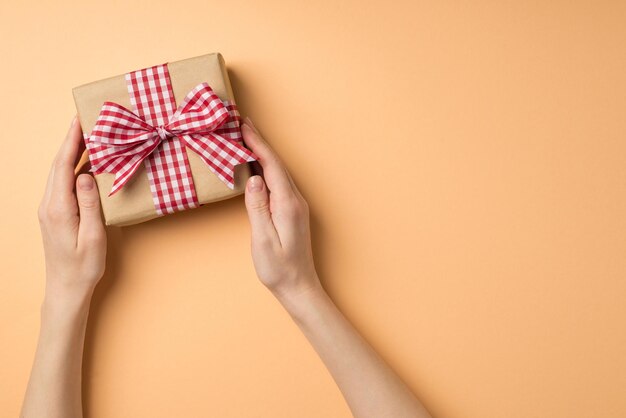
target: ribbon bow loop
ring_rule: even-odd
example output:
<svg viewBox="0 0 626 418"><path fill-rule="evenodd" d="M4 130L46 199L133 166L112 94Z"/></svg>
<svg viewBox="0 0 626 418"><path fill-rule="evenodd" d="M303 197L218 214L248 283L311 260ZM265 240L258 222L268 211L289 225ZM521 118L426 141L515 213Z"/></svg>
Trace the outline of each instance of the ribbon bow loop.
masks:
<svg viewBox="0 0 626 418"><path fill-rule="evenodd" d="M219 128L229 118L229 111L221 100L213 91L207 83L202 83L189 92L181 104L165 126L166 129L174 134L208 134Z"/></svg>

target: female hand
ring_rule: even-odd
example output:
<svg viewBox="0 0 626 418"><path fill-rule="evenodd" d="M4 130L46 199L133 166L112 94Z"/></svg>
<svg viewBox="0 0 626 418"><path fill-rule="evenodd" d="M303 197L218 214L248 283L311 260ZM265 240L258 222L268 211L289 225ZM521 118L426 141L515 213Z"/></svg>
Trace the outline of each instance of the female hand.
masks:
<svg viewBox="0 0 626 418"><path fill-rule="evenodd" d="M246 119L242 131L245 142L258 157L262 167L265 181L259 176L253 176L248 181L245 193L246 203L252 229L252 256L256 271L260 279L278 298L317 352L333 377L344 396L355 418L393 417L429 418L429 414L412 392L340 312L321 286L314 265L312 256L308 206L280 160L254 127L250 120Z"/></svg>
<svg viewBox="0 0 626 418"><path fill-rule="evenodd" d="M82 417L81 370L84 339L91 296L96 285L103 274L105 265L106 243L105 229L101 219L98 191L93 178L87 174L81 174L76 178L74 168L84 148L80 124L75 119L55 159L49 175L45 192L39 208L39 217L44 247L46 270L46 289L41 311L41 326L36 354L20 417Z"/></svg>
<svg viewBox="0 0 626 418"><path fill-rule="evenodd" d="M55 159L49 175L45 192L39 208L39 218L45 254L46 270L46 298L63 303L89 295L104 273L106 252L106 235L100 212L100 203L97 187L92 176L88 174L82 174L75 178L74 168L84 148L80 124L75 118Z"/></svg>
<svg viewBox="0 0 626 418"><path fill-rule="evenodd" d="M258 156L258 160L263 170L263 177L255 175L248 180L245 192L245 199L252 230L252 257L257 274L262 283L267 287L283 302L288 298L312 290L319 290L321 286L314 266L311 243L308 205L278 157L256 129L248 117L241 128L245 144Z"/></svg>

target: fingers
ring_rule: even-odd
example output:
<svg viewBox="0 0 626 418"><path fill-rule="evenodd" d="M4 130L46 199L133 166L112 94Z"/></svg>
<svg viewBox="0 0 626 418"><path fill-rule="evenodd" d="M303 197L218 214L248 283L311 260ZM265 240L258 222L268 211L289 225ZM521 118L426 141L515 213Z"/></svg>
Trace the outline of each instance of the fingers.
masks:
<svg viewBox="0 0 626 418"><path fill-rule="evenodd" d="M78 126L78 147L77 151L75 155L74 167L76 168L80 164L80 168L90 161L89 160L88 155L86 151L86 145L84 139L83 133L79 121L75 121Z"/></svg>
<svg viewBox="0 0 626 418"><path fill-rule="evenodd" d="M88 174L80 174L76 181L76 195L79 209L80 219L78 238L78 245L84 244L89 245L98 240L103 239L105 232L100 212L100 202L97 187L92 176Z"/></svg>
<svg viewBox="0 0 626 418"><path fill-rule="evenodd" d="M276 154L264 140L247 117L242 129L245 142L259 158L267 188L269 189L272 208L271 219L273 226L282 245L288 245L290 241L299 239L297 230L294 235L293 222L289 221L296 219L305 212L303 208L308 208L305 200L300 193L288 172Z"/></svg>
<svg viewBox="0 0 626 418"><path fill-rule="evenodd" d="M245 143L258 157L258 161L262 167L265 180L270 191L277 196L291 195L293 190L286 171L279 158L276 154L253 126L249 118L246 118L246 122L242 126L242 132Z"/></svg>
<svg viewBox="0 0 626 418"><path fill-rule="evenodd" d="M53 164L50 169L48 177L46 183L44 194L41 203L41 207L44 207L48 205L52 191L52 180L54 176L54 164Z"/></svg>
<svg viewBox="0 0 626 418"><path fill-rule="evenodd" d="M82 141L82 133L80 125L75 117L65 139L59 150L55 159L53 169L51 173L52 179L50 187L50 192L52 196L58 196L62 199L71 199L74 187L74 178L75 180L74 167L77 160L80 156L81 145Z"/></svg>
<svg viewBox="0 0 626 418"><path fill-rule="evenodd" d="M249 178L246 186L245 195L245 202L251 226L253 242L267 242L280 244L280 240L277 233L271 218L269 195L263 180L260 176L256 175Z"/></svg>
<svg viewBox="0 0 626 418"><path fill-rule="evenodd" d="M297 187L291 176L289 172L285 168L285 172L288 178L292 188L294 192L298 197L304 201L306 201Z"/></svg>

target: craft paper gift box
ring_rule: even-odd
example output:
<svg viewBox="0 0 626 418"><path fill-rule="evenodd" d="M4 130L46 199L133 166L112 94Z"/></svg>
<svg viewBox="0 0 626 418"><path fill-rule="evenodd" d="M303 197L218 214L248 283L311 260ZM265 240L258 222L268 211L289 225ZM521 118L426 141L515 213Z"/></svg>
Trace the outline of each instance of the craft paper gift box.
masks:
<svg viewBox="0 0 626 418"><path fill-rule="evenodd" d="M254 155L242 145L239 126L240 120L223 57L219 52L146 69L76 87L73 94L88 150L94 176L98 186L106 225L120 226L138 223L166 214L233 197L243 193L246 180L251 174L248 162L255 159ZM232 165L234 176L228 176L228 159ZM137 162L148 151L152 151L145 160ZM186 155L190 172L186 172L184 160ZM125 129L120 129L120 119L124 121ZM124 183L120 188L116 176ZM168 85L173 96L168 98ZM135 173L128 175L135 168Z"/></svg>

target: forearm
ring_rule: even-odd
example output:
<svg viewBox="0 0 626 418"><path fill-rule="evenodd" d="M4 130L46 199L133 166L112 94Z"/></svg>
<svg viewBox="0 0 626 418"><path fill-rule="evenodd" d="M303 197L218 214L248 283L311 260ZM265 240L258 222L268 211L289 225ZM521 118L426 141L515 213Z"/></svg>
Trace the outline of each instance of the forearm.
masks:
<svg viewBox="0 0 626 418"><path fill-rule="evenodd" d="M22 418L60 417L67 418L82 417L81 382L82 358L86 326L91 296L90 292L61 297L48 289L41 310L41 328L34 362L21 413Z"/></svg>
<svg viewBox="0 0 626 418"><path fill-rule="evenodd" d="M280 301L310 342L330 372L346 400L355 418L384 417L394 418L411 417L426 417L430 416L411 391L363 338L337 308L320 285L313 290L289 297L279 296Z"/></svg>

